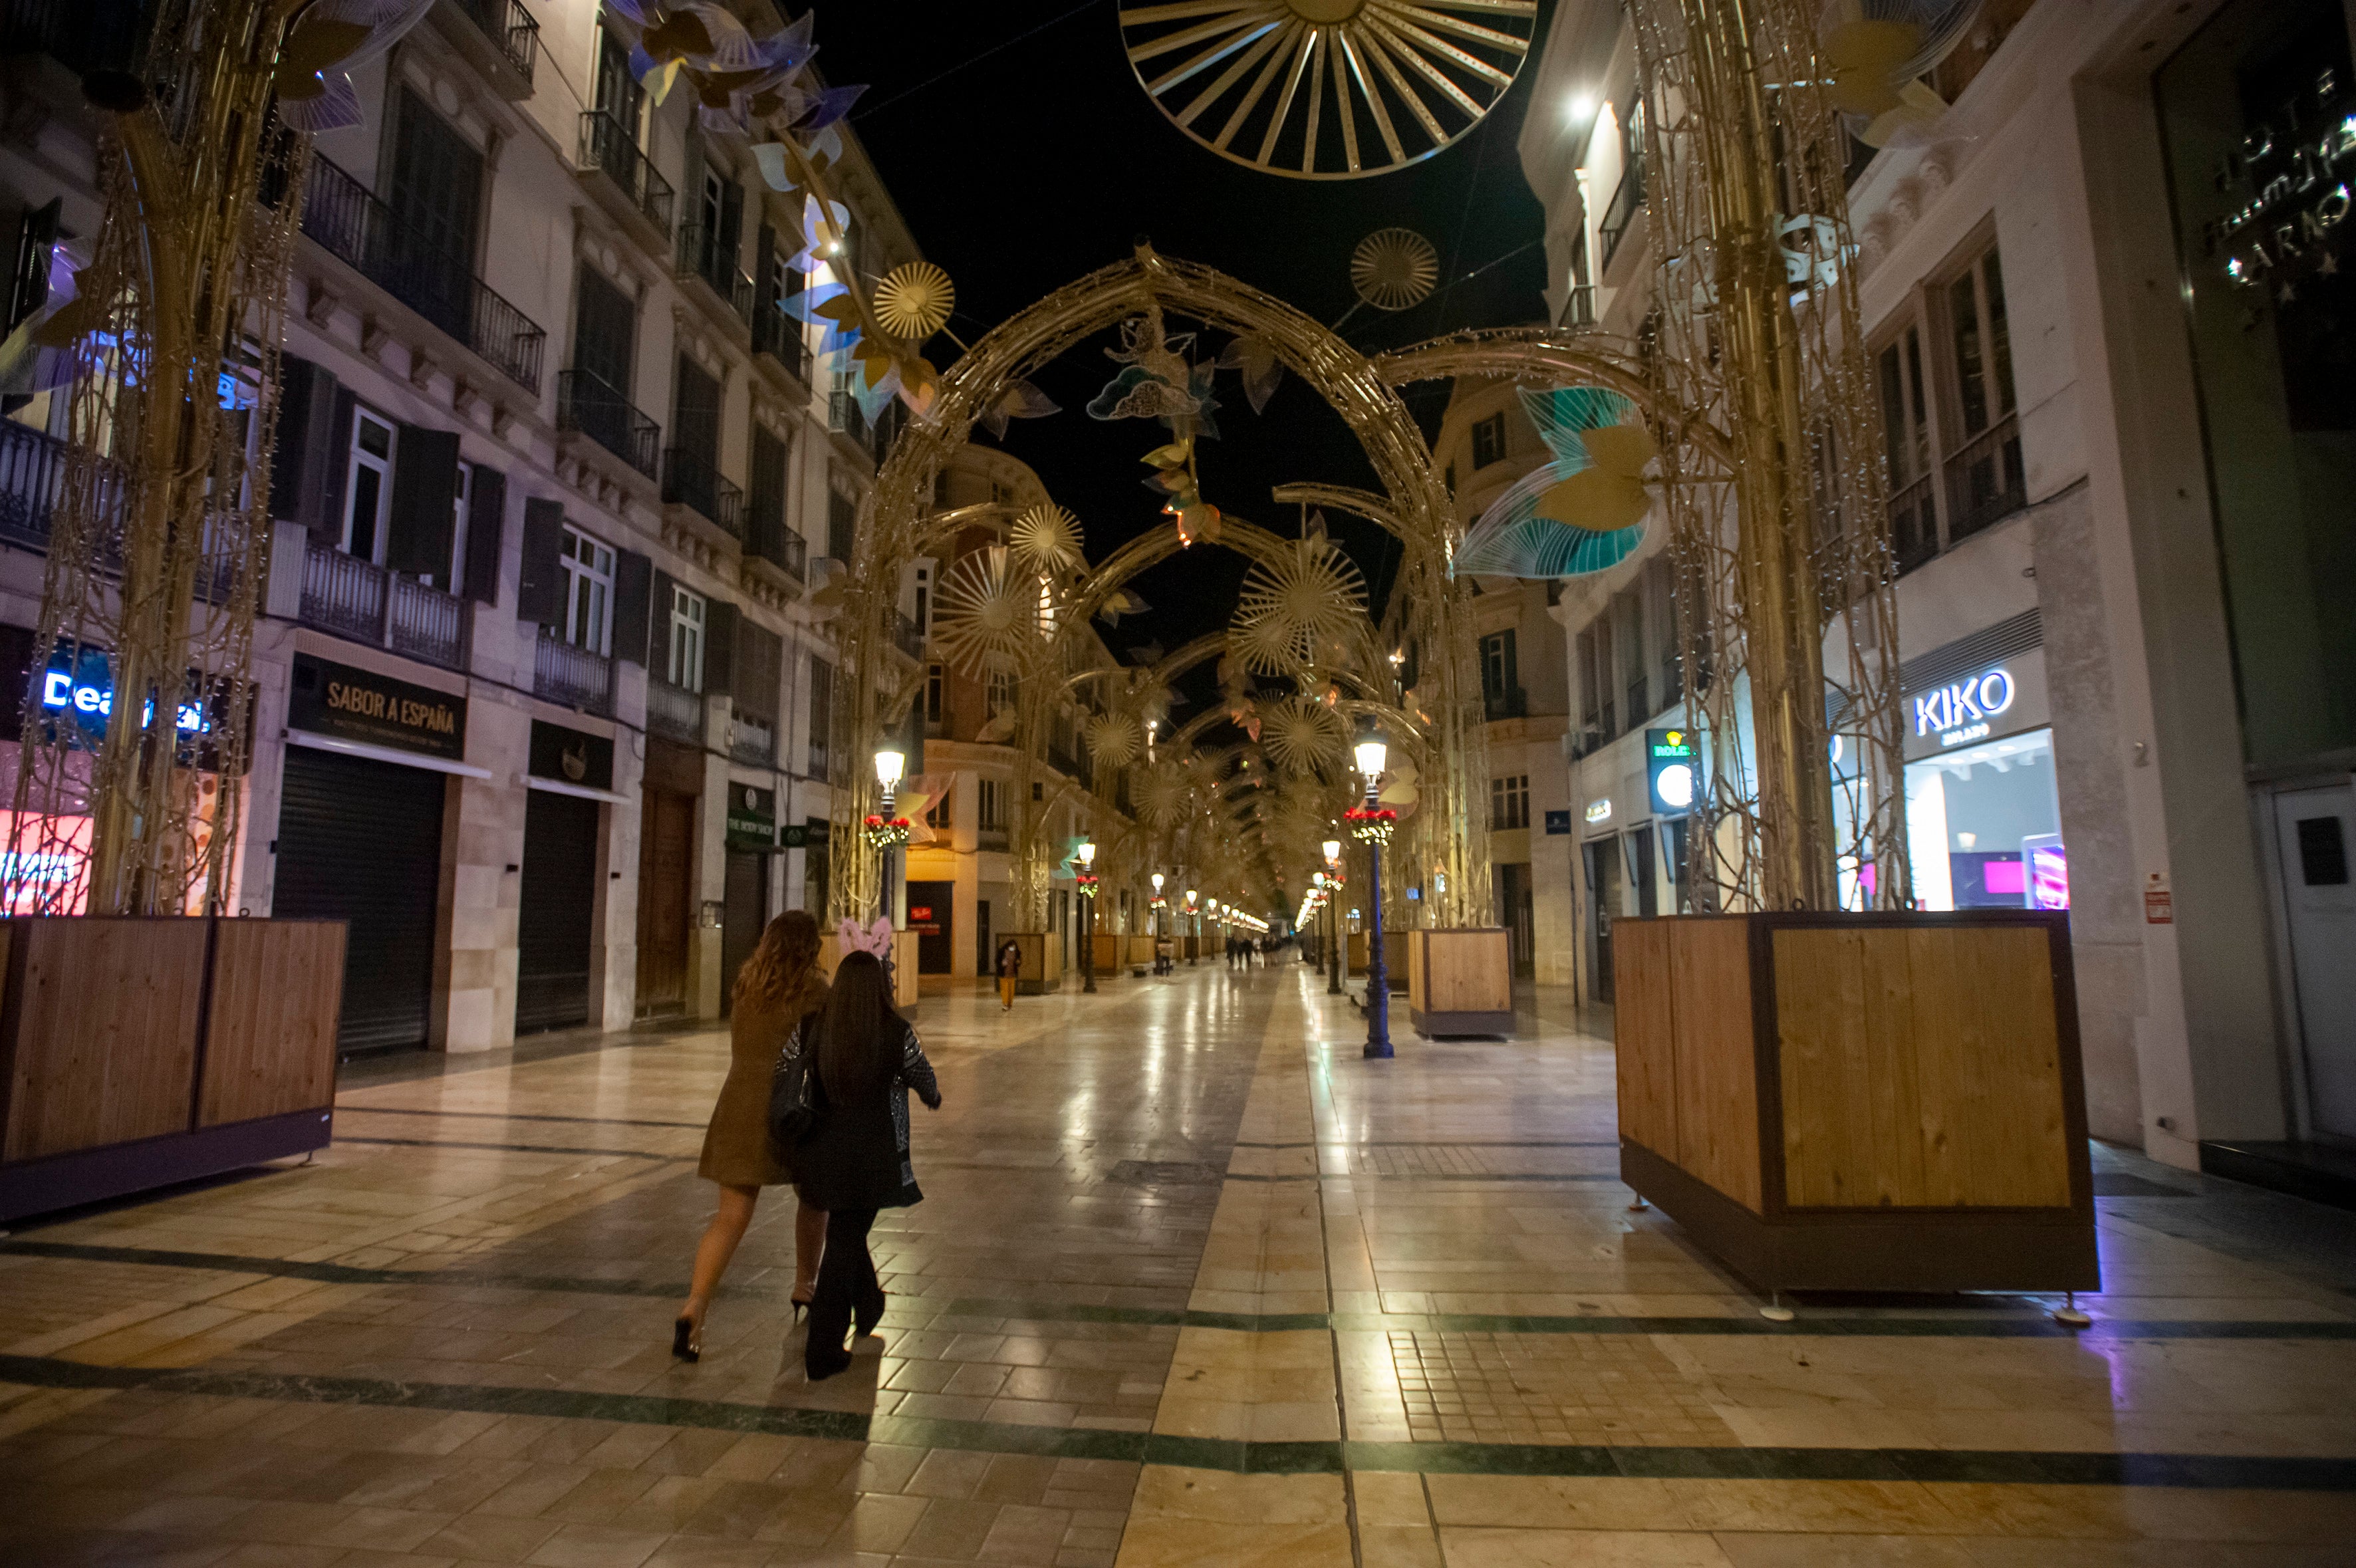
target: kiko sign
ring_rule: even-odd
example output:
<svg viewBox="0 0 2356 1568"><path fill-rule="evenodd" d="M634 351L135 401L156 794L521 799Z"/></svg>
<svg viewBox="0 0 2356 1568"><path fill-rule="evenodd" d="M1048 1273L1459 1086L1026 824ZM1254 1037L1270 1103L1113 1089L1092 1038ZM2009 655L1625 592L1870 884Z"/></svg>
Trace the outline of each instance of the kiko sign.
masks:
<svg viewBox="0 0 2356 1568"><path fill-rule="evenodd" d="M2018 683L2008 671L2000 666L1910 698L1913 734L1920 738L1936 735L1942 747L1964 745L1990 736L1993 720L2011 707L2018 694Z"/></svg>

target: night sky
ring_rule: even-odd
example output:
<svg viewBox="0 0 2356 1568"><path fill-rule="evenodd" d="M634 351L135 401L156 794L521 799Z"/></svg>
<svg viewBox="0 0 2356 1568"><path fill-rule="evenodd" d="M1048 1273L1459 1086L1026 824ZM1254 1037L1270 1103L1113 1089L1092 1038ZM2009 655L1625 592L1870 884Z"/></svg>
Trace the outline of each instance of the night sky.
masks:
<svg viewBox="0 0 2356 1568"><path fill-rule="evenodd" d="M1426 162L1397 173L1340 183L1289 179L1230 164L1184 136L1151 102L1125 59L1113 0L1012 0L981 5L819 5L818 63L832 82L870 84L851 120L926 256L951 273L958 296L950 329L968 342L1055 287L1125 255L1143 238L1163 253L1211 265L1270 292L1330 325L1355 304L1347 263L1364 235L1394 225L1421 232L1439 251L1440 285L1424 304L1390 317L1361 307L1344 331L1367 352L1464 328L1532 321L1543 317L1542 210L1524 182L1515 147L1536 68L1526 60L1512 92L1470 135ZM1053 496L1080 517L1092 561L1148 528L1170 525L1141 481L1143 453L1169 437L1156 421L1091 421L1084 407L1119 367L1102 356L1109 333L1069 353L1036 379L1066 412L1011 425L1003 446L1036 469ZM1226 511L1290 534L1299 519L1269 499L1272 486L1303 478L1369 486L1373 477L1343 424L1313 392L1290 378L1255 416L1232 371L1220 375L1219 440L1199 446L1205 497ZM1133 585L1152 608L1104 631L1116 654L1152 641L1169 649L1226 622L1244 564L1226 551L1197 549L1141 575ZM1374 526L1328 515L1328 521L1379 594L1397 561L1397 548ZM1448 393L1440 383L1413 390L1428 435ZM944 366L958 351L945 337L928 350ZM1215 352L1223 334L1197 342L1196 358Z"/></svg>

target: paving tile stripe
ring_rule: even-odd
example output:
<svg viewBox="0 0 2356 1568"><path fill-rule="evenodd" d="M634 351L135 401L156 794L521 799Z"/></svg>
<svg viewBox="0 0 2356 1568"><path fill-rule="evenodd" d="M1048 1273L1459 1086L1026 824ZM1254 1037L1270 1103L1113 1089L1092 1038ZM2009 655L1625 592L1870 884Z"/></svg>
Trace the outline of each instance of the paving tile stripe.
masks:
<svg viewBox="0 0 2356 1568"><path fill-rule="evenodd" d="M1125 1461L1243 1474L1338 1473L1344 1470L1540 1477L1868 1481L2356 1492L2356 1458L2254 1457L2128 1453L1815 1448L1561 1445L1466 1443L1254 1442L980 1422L862 1415L856 1412L555 1390L109 1367L54 1359L0 1354L0 1382L65 1390L136 1390L189 1396L369 1406L587 1420L996 1454Z"/></svg>
<svg viewBox="0 0 2356 1568"><path fill-rule="evenodd" d="M602 1156L661 1161L683 1160L692 1156L683 1153L654 1153L637 1150L603 1147L548 1145L509 1143L456 1141L420 1138L337 1136L334 1141L337 1144L376 1145L444 1148Z"/></svg>
<svg viewBox="0 0 2356 1568"><path fill-rule="evenodd" d="M1253 1314L959 1296L940 1304L921 1295L894 1298L936 1317L1195 1327L1265 1333L1324 1330L1710 1337L2249 1340L2356 1340L2356 1320L2098 1320L2091 1329L2071 1329L2042 1316L1952 1318L1805 1316L1783 1324L1755 1317L1557 1316L1362 1312ZM380 1268L202 1252L0 1239L0 1253L293 1278L336 1283L511 1290L655 1298L677 1297L686 1286L679 1280L605 1280L576 1276ZM731 1296L784 1299L784 1294L732 1288Z"/></svg>
<svg viewBox="0 0 2356 1568"><path fill-rule="evenodd" d="M436 1118L455 1118L629 1126L680 1128L703 1132L709 1124L704 1122L621 1118L504 1112L485 1112L374 1106L339 1101L336 1107L337 1115L358 1114Z"/></svg>

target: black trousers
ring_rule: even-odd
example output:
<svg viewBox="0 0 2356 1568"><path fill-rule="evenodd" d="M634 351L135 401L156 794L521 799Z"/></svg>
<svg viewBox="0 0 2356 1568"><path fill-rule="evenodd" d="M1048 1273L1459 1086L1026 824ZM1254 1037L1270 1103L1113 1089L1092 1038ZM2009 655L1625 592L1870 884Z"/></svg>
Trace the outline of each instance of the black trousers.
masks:
<svg viewBox="0 0 2356 1568"><path fill-rule="evenodd" d="M851 1358L844 1345L855 1314L862 1327L872 1329L883 1315L885 1301L868 1246L868 1235L878 1212L875 1208L837 1209L829 1211L825 1248L809 1309L809 1328L805 1355L806 1373L814 1378L827 1377L847 1366Z"/></svg>

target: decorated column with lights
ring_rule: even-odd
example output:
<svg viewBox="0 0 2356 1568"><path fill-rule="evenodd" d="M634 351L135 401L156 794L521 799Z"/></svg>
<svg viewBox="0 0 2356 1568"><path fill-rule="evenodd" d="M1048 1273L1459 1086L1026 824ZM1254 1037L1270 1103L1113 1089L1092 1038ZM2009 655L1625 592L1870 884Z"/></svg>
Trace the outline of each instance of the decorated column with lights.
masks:
<svg viewBox="0 0 2356 1568"><path fill-rule="evenodd" d="M1093 939L1094 908L1098 890L1098 879L1092 869L1098 847L1092 840L1085 840L1076 847L1076 855L1078 866L1077 888L1082 899L1081 954L1084 993L1094 994L1098 990L1093 964Z"/></svg>
<svg viewBox="0 0 2356 1568"><path fill-rule="evenodd" d="M1326 919L1328 982L1327 994L1333 995L1344 994L1343 946L1344 939L1338 906L1342 883L1340 871L1343 844L1339 839L1329 839L1321 843L1321 852L1326 865L1327 915Z"/></svg>
<svg viewBox="0 0 2356 1568"><path fill-rule="evenodd" d="M1367 843L1369 854L1369 955L1366 1010L1368 1033L1363 1054L1366 1058L1389 1058L1395 1055L1387 1026L1387 975L1384 951L1381 894L1381 854L1398 817L1396 811L1379 805L1378 791L1387 758L1387 746L1379 736L1370 733L1359 740L1355 748L1357 769L1364 776L1365 787L1365 805L1347 813L1356 836Z"/></svg>
<svg viewBox="0 0 2356 1568"><path fill-rule="evenodd" d="M881 892L881 914L891 920L895 930L903 924L893 886L896 852L908 842L910 824L895 811L896 789L904 775L905 757L898 749L884 748L875 753L874 767L880 791L878 812L866 818L864 827L867 841L879 855L879 885Z"/></svg>

